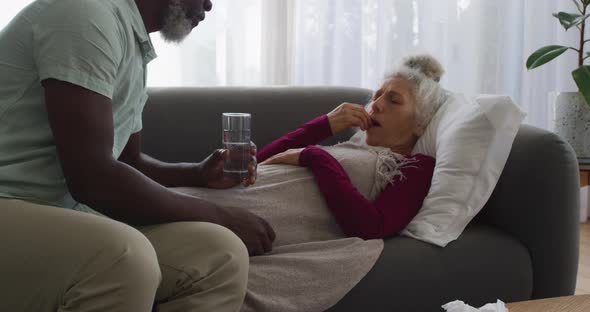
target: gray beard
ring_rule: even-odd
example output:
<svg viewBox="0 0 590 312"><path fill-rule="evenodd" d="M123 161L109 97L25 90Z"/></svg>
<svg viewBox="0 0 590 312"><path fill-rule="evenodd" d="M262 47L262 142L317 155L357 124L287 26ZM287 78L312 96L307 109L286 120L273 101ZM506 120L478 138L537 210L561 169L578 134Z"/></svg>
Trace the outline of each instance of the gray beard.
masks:
<svg viewBox="0 0 590 312"><path fill-rule="evenodd" d="M186 11L181 4L180 0L171 0L164 18L164 23L163 27L160 31L161 36L166 42L177 43L181 42L189 35L192 30L192 21L186 16L188 15Z"/></svg>

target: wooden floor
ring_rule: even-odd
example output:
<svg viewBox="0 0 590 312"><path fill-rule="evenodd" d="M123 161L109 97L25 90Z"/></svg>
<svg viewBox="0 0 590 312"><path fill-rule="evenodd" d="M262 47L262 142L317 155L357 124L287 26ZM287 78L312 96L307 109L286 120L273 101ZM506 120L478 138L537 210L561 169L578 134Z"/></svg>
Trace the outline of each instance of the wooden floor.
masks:
<svg viewBox="0 0 590 312"><path fill-rule="evenodd" d="M580 225L580 252L578 273L576 290L576 294L590 294L590 221Z"/></svg>

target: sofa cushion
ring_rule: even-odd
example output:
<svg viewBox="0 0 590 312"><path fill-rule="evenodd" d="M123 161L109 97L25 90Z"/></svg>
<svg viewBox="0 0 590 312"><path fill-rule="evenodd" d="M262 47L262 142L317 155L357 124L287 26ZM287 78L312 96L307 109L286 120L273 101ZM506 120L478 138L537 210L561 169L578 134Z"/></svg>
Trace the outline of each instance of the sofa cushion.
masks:
<svg viewBox="0 0 590 312"><path fill-rule="evenodd" d="M506 302L527 300L531 297L533 284L532 266L528 250L518 241L506 234L490 226L478 224L472 224L466 229L461 237L443 248L402 236L386 239L383 253L373 269L337 304L327 311L331 312L366 311L378 312L393 311L442 311L440 305L458 299L475 306L479 306L500 299Z"/></svg>

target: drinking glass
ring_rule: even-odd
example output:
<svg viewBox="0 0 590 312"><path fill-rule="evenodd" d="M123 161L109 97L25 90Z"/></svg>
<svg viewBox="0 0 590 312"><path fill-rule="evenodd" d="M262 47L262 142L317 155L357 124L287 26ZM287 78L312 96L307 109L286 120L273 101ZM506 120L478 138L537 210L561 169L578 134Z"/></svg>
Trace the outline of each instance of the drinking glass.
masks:
<svg viewBox="0 0 590 312"><path fill-rule="evenodd" d="M251 158L251 115L247 113L222 113L222 121L223 137L222 142L224 149L228 150L229 154L229 159L226 160L224 164L224 174L236 178L243 179L247 177L248 173L248 168Z"/></svg>

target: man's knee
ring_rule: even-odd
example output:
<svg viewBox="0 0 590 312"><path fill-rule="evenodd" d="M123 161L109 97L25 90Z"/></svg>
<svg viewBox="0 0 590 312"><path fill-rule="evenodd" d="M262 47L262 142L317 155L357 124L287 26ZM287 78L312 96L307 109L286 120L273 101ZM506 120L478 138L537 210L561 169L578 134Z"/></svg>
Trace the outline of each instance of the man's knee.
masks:
<svg viewBox="0 0 590 312"><path fill-rule="evenodd" d="M243 276L246 281L247 277L247 274L249 266L249 257L247 249L242 240L230 230L219 225L211 224L210 237L214 252L228 257L228 265L231 266L230 270L235 270L237 275Z"/></svg>
<svg viewBox="0 0 590 312"><path fill-rule="evenodd" d="M119 250L121 257L121 264L127 273L129 278L134 279L140 284L151 285L155 291L157 288L161 280L161 273L156 253L153 246L145 236L135 229L130 228L121 239L121 243L119 246Z"/></svg>
<svg viewBox="0 0 590 312"><path fill-rule="evenodd" d="M185 259L179 259L176 257L171 261L173 265L191 266L195 263L201 263L205 258L207 263L206 267L215 268L212 272L223 272L222 276L227 276L228 280L245 287L247 279L249 264L249 258L247 250L241 239L231 231L226 228L216 224L200 222L180 222L166 225L166 232L169 237L174 237L174 243L178 249L184 250ZM189 260L192 263L182 263Z"/></svg>
<svg viewBox="0 0 590 312"><path fill-rule="evenodd" d="M191 310L208 311L235 311L239 309L245 296L248 277L249 259L246 247L239 237L226 228L212 223L196 222L179 222L152 227L145 230L146 235L155 247L159 255L163 274L163 280L157 295L157 300L160 311L187 311Z"/></svg>
<svg viewBox="0 0 590 312"><path fill-rule="evenodd" d="M130 311L131 306L136 311L148 311L152 306L156 292L161 281L161 273L154 248L146 237L134 228L111 220L97 220L92 224L87 224L85 252L78 256L78 268L72 268L70 277L65 281L70 288L62 296L62 310L74 310L71 306L79 306L81 301L89 305L95 305L95 300L119 308L115 311Z"/></svg>
<svg viewBox="0 0 590 312"><path fill-rule="evenodd" d="M120 223L110 227L108 233L103 232L102 243L102 251L100 257L104 261L102 265L107 273L111 275L111 279L128 286L141 288L147 291L156 290L161 280L161 273L157 257L154 248L148 239L141 233L135 229L126 225Z"/></svg>

